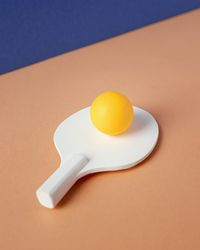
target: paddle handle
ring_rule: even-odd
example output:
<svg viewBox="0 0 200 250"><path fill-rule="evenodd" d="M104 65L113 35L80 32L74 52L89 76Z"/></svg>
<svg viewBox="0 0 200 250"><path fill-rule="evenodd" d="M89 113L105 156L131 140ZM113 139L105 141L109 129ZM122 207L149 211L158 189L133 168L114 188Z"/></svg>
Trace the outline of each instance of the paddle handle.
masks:
<svg viewBox="0 0 200 250"><path fill-rule="evenodd" d="M81 154L76 154L78 155L74 155L71 159L66 162L62 163L60 167L38 188L36 192L36 195L38 199L41 204L42 205L48 208L54 208L57 204L69 190L77 180L77 175L83 168L88 162L88 160L86 156Z"/></svg>

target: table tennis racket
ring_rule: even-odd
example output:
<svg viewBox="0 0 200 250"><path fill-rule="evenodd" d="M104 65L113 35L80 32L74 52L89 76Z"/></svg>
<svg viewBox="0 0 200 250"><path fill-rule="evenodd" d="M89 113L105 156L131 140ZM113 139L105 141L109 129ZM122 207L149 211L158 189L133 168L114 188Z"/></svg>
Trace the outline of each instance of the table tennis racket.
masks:
<svg viewBox="0 0 200 250"><path fill-rule="evenodd" d="M54 208L77 180L86 175L97 172L118 170L125 169L135 166L146 158L152 151L157 143L159 132L158 124L151 114L140 108L134 106L134 112L135 114L134 121L129 129L123 134L116 136L111 136L103 133L96 129L93 125L90 118L90 106L75 113L63 121L57 128L54 135L54 143L60 155L61 159L60 167L40 186L36 192L37 198L42 205L48 208Z"/></svg>

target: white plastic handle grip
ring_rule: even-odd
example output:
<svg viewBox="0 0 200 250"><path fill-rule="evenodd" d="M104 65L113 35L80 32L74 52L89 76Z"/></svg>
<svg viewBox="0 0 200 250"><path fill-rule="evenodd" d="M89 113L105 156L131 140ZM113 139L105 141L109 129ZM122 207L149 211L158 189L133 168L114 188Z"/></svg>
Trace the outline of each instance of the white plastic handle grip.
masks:
<svg viewBox="0 0 200 250"><path fill-rule="evenodd" d="M36 195L41 205L42 205L48 208L54 208L57 204L69 190L77 180L77 175L89 161L87 157L86 156L81 154L77 154L72 157L69 161L62 163L60 167L38 188L36 192Z"/></svg>

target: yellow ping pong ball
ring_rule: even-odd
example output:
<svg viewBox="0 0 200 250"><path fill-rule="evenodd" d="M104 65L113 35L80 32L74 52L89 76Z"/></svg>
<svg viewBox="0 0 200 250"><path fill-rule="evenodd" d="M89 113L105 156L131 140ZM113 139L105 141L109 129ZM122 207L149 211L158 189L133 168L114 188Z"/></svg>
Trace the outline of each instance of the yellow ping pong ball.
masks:
<svg viewBox="0 0 200 250"><path fill-rule="evenodd" d="M104 92L96 97L93 102L90 109L90 115L92 122L96 128L102 132L107 134L110 135L117 135L122 133L126 131L130 126L133 120L134 116L134 111L132 105L130 101L127 97L120 93L116 92Z"/></svg>

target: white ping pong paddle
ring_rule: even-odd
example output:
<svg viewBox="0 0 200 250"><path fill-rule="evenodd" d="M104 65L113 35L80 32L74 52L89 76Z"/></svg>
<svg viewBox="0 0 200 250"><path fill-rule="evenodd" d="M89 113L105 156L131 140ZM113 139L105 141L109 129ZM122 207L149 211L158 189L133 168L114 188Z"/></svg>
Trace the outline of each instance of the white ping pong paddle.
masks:
<svg viewBox="0 0 200 250"><path fill-rule="evenodd" d="M77 180L86 175L97 172L126 169L136 165L145 159L152 151L157 143L159 132L158 124L151 114L138 107L134 107L134 120L130 128L123 134L115 136L111 136L98 131L93 125L90 119L90 106L75 113L63 121L57 128L54 135L54 143L60 155L61 159L60 167L42 184L36 192L37 198L42 205L48 208L54 208Z"/></svg>

